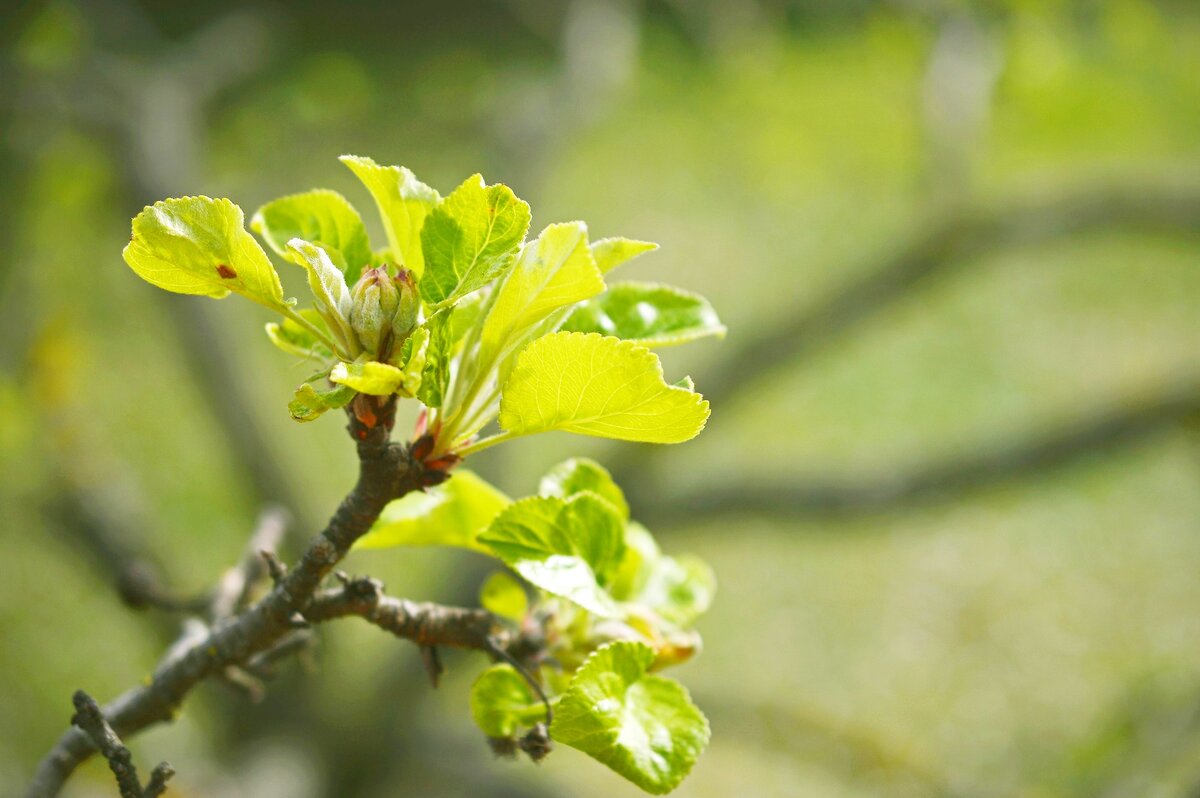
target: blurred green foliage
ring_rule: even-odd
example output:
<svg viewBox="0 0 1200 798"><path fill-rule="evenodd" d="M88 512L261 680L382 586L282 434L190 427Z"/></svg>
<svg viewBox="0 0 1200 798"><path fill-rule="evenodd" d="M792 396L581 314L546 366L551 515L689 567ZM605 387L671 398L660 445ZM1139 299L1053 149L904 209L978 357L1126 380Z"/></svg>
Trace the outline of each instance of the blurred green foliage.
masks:
<svg viewBox="0 0 1200 798"><path fill-rule="evenodd" d="M200 590L238 557L259 504L190 365L173 313L119 261L131 216L158 195L208 193L252 208L277 195L328 185L366 204L335 155L358 151L410 167L444 193L471 170L513 186L546 222L585 217L596 237L618 233L659 241L663 249L638 261L636 278L691 285L714 299L729 339L664 354L669 370L711 383L719 354L764 326L811 308L932 222L971 204L992 206L1058 189L1099 185L1200 187L1200 12L1190 3L795 4L648 3L613 16L617 4L472 3L457 11L365 3L248 9L265 42L262 62L191 117L168 105L146 118L183 125L172 173L148 180L149 152L103 106L85 79L125 81L129 98L164 90L157 65L223 8L50 3L18 12L5 47L3 221L9 255L0 266L0 536L7 556L0 586L0 783L19 784L65 725L74 688L106 699L145 676L172 633L172 621L127 610L62 516L71 494L97 495L181 591ZM926 504L834 518L776 515L656 528L714 564L722 588L702 627L709 649L681 674L713 721L713 744L679 795L1189 795L1200 781L1200 471L1195 427L1181 424L1069 467ZM664 502L690 486L771 476L803 483L833 477L873 482L941 457L1016 442L1081 414L1200 374L1200 241L1117 229L979 255L946 277L917 287L811 357L787 359L737 399L715 407L707 432L652 464ZM283 680L263 707L246 709L215 685L198 692L178 722L135 741L135 753L176 763L179 795L478 794L557 788L566 796L637 794L606 773L575 781L582 755L558 750L537 772L494 762L470 725L464 666L434 694L424 688L414 652L363 627L327 629L317 673ZM277 400L306 374L279 361L259 332L266 315L243 303L213 303L221 334L207 342L247 383L248 414L296 493L298 518L320 520L352 481L352 459L336 418L297 428ZM476 595L480 571L469 553L357 553L349 567L381 576L392 594L464 602ZM531 492L536 475L579 445L564 438L513 443L511 455L478 465L514 496ZM107 773L94 762L73 783L74 795L110 794ZM379 739L396 758L354 758ZM597 444L588 450L603 462L630 453ZM239 54L216 46L205 52L218 63Z"/></svg>

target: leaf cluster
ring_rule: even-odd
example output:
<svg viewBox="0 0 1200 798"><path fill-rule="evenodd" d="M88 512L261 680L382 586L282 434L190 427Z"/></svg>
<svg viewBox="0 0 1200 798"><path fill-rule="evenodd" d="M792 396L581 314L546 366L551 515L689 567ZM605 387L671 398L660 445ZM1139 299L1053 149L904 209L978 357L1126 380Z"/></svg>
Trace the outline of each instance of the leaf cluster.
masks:
<svg viewBox="0 0 1200 798"><path fill-rule="evenodd" d="M286 297L271 258L246 228L243 211L228 199L188 197L159 201L136 216L124 260L144 280L169 291L218 298L237 293L281 315L265 329L274 346L315 366L289 403L291 417L305 423L366 396L415 400L423 407L409 452L428 469L446 473L466 456L512 438L554 430L631 441L673 444L691 439L705 426L710 407L687 378L668 383L654 349L725 333L707 299L669 286L640 282L606 283L610 271L657 246L621 237L591 241L584 222L555 223L528 240L531 209L508 188L473 175L444 197L403 167L380 165L367 158L343 155L342 162L362 181L382 220L387 242L375 249L357 209L339 193L318 189L273 200L254 212L249 227L280 260L304 270L312 302L307 308ZM581 750L652 793L669 792L687 774L709 738L708 722L681 685L653 671L686 660L700 649L694 622L708 608L716 586L711 569L697 558L665 556L647 530L632 519L624 494L601 465L574 458L548 472L535 495L514 501L469 471L388 504L359 548L446 544L488 554L504 565L482 586L482 606L518 629L537 629L543 650L493 666L477 679L470 699L475 720L497 748L544 756L550 738Z"/></svg>
<svg viewBox="0 0 1200 798"><path fill-rule="evenodd" d="M463 471L445 485L394 501L359 545L360 549L413 545L449 545L489 554L508 567L492 574L481 588L481 605L518 625L540 627L548 643L532 677L549 697L553 711L548 730L551 739L583 751L651 793L667 793L684 778L709 739L708 723L681 685L653 672L686 660L700 649L700 638L693 625L711 603L716 588L712 570L697 557L664 555L647 529L631 519L625 497L606 470L594 461L577 457L555 466L542 480L536 495L512 501L473 473ZM547 709L524 673L504 662L488 669L476 680L471 697L472 714L484 733L510 751L522 736L546 721Z"/></svg>
<svg viewBox="0 0 1200 798"><path fill-rule="evenodd" d="M236 292L284 317L267 325L268 339L284 352L313 362L314 372L296 391L288 409L296 421L311 421L363 394L417 399L425 408L423 432L433 437L430 458L459 457L512 438L556 429L635 442L678 443L694 437L707 421L709 406L686 379L669 384L652 349L725 334L713 307L701 296L668 286L639 282L606 283L606 274L657 245L618 237L591 241L584 222L551 223L529 241L530 208L505 185L489 185L476 173L443 197L404 167L379 165L367 157L341 157L369 192L383 223L387 244L374 250L362 218L349 200L334 191L318 189L273 200L254 212L249 226L280 259L305 270L313 306L301 309L283 294L279 277L266 252L245 229L243 211L227 199L188 197L157 202L133 219L133 236L123 255L142 278L169 291L220 298ZM494 434L480 437L495 422Z"/></svg>

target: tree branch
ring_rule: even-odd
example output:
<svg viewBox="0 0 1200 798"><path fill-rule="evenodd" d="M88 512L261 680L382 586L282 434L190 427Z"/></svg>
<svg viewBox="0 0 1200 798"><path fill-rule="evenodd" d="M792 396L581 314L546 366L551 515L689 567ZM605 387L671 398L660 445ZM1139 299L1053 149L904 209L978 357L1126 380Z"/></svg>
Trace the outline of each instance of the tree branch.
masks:
<svg viewBox="0 0 1200 798"><path fill-rule="evenodd" d="M143 789L133 763L131 753L105 719L97 703L85 691L79 690L72 696L76 711L71 724L83 731L108 762L117 782L121 798L156 798L164 792L167 781L175 772L168 763L164 762L155 767L147 787Z"/></svg>
<svg viewBox="0 0 1200 798"><path fill-rule="evenodd" d="M700 486L658 502L641 505L649 522L677 524L736 515L776 516L791 519L807 516L830 516L890 510L924 501L936 501L958 496L963 492L1017 479L1027 479L1096 454L1134 444L1163 429L1200 419L1200 379L1186 381L1133 403L1123 403L1091 413L1062 427L1001 448L950 457L945 460L906 469L893 469L897 477L877 475L824 484L761 479L716 486Z"/></svg>
<svg viewBox="0 0 1200 798"><path fill-rule="evenodd" d="M770 374L796 367L799 357L814 355L850 333L884 309L935 279L968 267L978 257L1019 247L1043 245L1082 234L1121 231L1187 236L1200 235L1200 186L1167 186L1148 184L1074 189L1056 196L1020 201L1005 206L965 208L928 227L903 246L875 257L876 264L852 272L863 275L805 312L792 313L743 336L741 345L723 347L718 360L704 369L716 379L704 381L704 396L716 407L726 408L753 390ZM648 505L655 492L652 476L653 463L666 447L638 447L609 459L610 469L621 483L635 491L641 485L648 497L638 505Z"/></svg>
<svg viewBox="0 0 1200 798"><path fill-rule="evenodd" d="M304 617L311 622L318 623L345 617L356 616L398 637L427 647L446 646L490 652L498 645L502 647L507 643L507 629L497 617L486 610L452 607L426 602L418 602L385 596L382 583L374 579L361 577L345 581L341 587L318 592L303 612Z"/></svg>
<svg viewBox="0 0 1200 798"><path fill-rule="evenodd" d="M394 399L376 404L373 413L357 416L351 411L349 430L357 444L360 467L358 481L342 502L324 530L312 540L298 562L265 597L237 615L216 624L205 636L174 647L162 660L148 683L131 689L106 706L103 713L117 734L128 736L157 723L169 721L186 696L199 683L274 647L294 629L294 619L308 607L321 583L359 537L367 531L388 502L426 485L439 475L428 474L422 464L413 460L407 448L388 440L395 409ZM39 765L25 798L48 798L57 794L75 767L97 749L93 740L79 728L68 730Z"/></svg>

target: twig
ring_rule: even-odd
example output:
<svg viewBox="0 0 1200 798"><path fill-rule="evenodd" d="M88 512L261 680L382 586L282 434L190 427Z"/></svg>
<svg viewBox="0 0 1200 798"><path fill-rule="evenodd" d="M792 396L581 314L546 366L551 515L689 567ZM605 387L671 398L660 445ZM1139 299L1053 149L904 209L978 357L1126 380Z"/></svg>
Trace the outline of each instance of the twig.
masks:
<svg viewBox="0 0 1200 798"><path fill-rule="evenodd" d="M292 616L307 606L323 580L371 525L388 502L419 488L425 478L421 465L413 461L406 448L388 440L394 417L394 401L386 401L376 408L377 423L368 427L351 415L349 430L357 445L360 466L359 479L322 532L311 541L303 555L282 581L253 606L215 626L203 639L189 644L164 658L148 683L134 687L105 707L104 714L118 734L130 735L156 723L168 721L191 690L202 681L273 647L293 629ZM45 798L56 795L73 769L96 749L89 737L78 729L68 730L38 766L26 798Z"/></svg>
<svg viewBox="0 0 1200 798"><path fill-rule="evenodd" d="M382 583L366 577L350 580L342 586L318 592L304 610L304 616L315 624L343 617L356 616L400 638L428 647L444 646L492 652L495 644L507 645L505 626L495 615L485 610L453 607L390 597L384 594Z"/></svg>
<svg viewBox="0 0 1200 798"><path fill-rule="evenodd" d="M132 755L106 720L98 704L85 691L79 690L72 696L76 712L72 719L72 724L83 731L108 762L117 782L121 798L155 798L164 792L167 781L175 772L168 763L164 762L155 767L147 787L143 789L132 760Z"/></svg>
<svg viewBox="0 0 1200 798"><path fill-rule="evenodd" d="M245 607L253 589L267 574L267 566L264 556L265 552L275 552L282 542L286 529L288 517L286 511L279 507L269 507L261 513L240 563L223 574L214 593L209 608L211 616L215 619L231 616Z"/></svg>

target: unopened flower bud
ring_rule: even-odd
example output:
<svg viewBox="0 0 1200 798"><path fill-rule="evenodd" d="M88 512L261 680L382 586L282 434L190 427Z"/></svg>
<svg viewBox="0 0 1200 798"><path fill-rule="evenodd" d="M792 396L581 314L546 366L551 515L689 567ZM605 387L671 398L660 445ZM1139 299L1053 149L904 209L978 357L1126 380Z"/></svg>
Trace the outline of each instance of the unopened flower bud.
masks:
<svg viewBox="0 0 1200 798"><path fill-rule="evenodd" d="M417 324L420 305L420 301L416 286L411 273L407 269L401 268L394 279L394 283L399 297L397 309L392 320L392 328L394 340L398 344L407 338Z"/></svg>
<svg viewBox="0 0 1200 798"><path fill-rule="evenodd" d="M351 291L352 304L349 321L361 344L367 352L373 355L379 354L391 334L391 324L400 303L400 293L384 267L366 269Z"/></svg>

